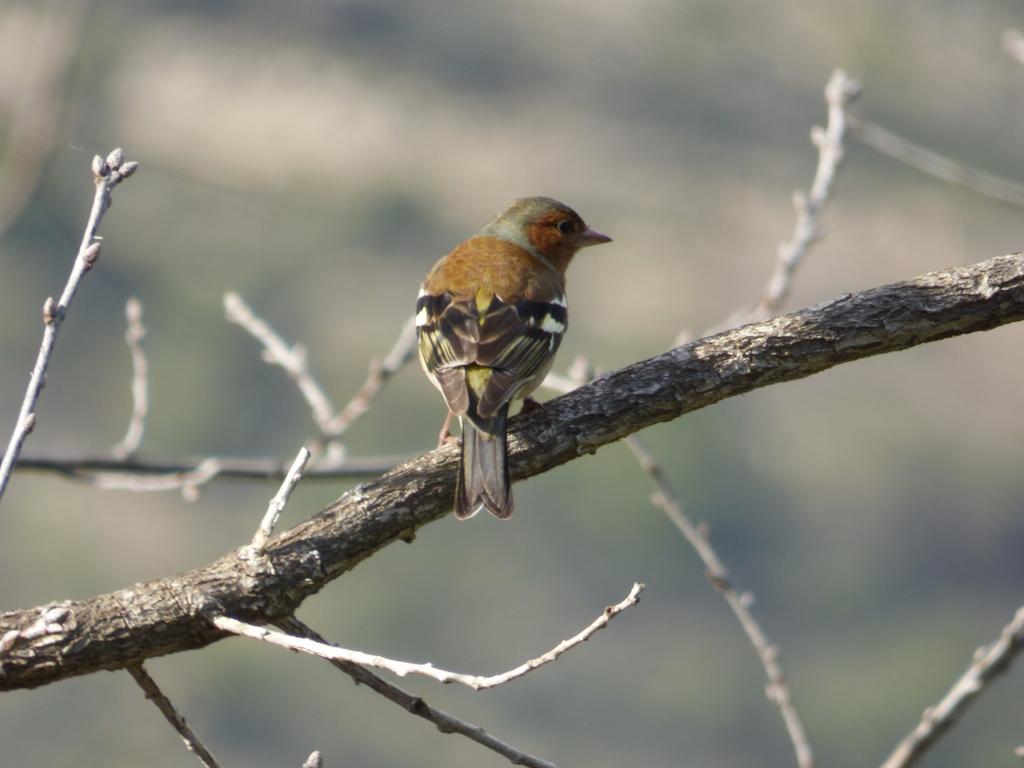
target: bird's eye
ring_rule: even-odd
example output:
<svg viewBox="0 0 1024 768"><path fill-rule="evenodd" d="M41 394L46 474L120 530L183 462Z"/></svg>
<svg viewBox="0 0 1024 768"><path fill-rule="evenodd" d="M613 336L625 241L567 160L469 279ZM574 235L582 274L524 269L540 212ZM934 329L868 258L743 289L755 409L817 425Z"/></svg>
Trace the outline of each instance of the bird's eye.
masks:
<svg viewBox="0 0 1024 768"><path fill-rule="evenodd" d="M557 224L557 228L560 233L564 235L572 234L575 230L575 223L570 219L566 219L561 221Z"/></svg>

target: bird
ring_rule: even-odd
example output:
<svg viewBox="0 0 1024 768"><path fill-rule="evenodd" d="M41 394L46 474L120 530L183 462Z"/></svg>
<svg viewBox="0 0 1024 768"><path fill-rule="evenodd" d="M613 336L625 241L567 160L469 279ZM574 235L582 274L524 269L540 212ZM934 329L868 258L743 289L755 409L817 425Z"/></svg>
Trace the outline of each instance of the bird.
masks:
<svg viewBox="0 0 1024 768"><path fill-rule="evenodd" d="M501 520L511 516L513 505L507 461L507 420L512 401L522 399L526 408L536 405L530 396L549 371L568 324L564 274L575 254L582 248L612 242L610 237L588 227L574 209L549 197L533 196L514 200L475 235L461 243L434 264L422 284L417 298L415 320L419 357L424 372L444 398L448 411L439 438L439 446L453 440L448 430L453 416L458 416L462 431L460 467L456 476L454 511L458 519L470 518L485 508Z"/></svg>

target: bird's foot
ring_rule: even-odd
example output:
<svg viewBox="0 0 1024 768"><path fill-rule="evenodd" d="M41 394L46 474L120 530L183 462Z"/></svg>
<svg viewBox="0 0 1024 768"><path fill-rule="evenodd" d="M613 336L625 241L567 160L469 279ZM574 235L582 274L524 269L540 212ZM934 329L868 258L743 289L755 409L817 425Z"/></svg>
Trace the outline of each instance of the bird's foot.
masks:
<svg viewBox="0 0 1024 768"><path fill-rule="evenodd" d="M530 396L528 396L523 399L521 411L524 414L532 413L539 410L544 412L545 406Z"/></svg>
<svg viewBox="0 0 1024 768"><path fill-rule="evenodd" d="M461 445L461 438L452 435L450 431L450 426L453 415L453 413L449 410L439 434L437 448L441 448L450 444Z"/></svg>
<svg viewBox="0 0 1024 768"><path fill-rule="evenodd" d="M459 446L462 442L462 438L451 434L451 433L446 430L440 433L438 441L437 448L441 448L447 445L454 445Z"/></svg>

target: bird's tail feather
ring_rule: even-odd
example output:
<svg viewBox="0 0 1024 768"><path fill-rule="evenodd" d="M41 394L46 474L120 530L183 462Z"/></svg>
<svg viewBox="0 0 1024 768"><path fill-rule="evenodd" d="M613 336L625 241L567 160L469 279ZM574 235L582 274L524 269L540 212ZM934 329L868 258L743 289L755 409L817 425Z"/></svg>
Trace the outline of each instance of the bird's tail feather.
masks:
<svg viewBox="0 0 1024 768"><path fill-rule="evenodd" d="M476 514L481 508L485 508L497 517L503 519L509 517L513 508L507 460L507 447L506 426L508 407L506 403L484 429L478 428L467 418L463 420L461 465L457 478L455 501L455 513L457 518L466 519Z"/></svg>

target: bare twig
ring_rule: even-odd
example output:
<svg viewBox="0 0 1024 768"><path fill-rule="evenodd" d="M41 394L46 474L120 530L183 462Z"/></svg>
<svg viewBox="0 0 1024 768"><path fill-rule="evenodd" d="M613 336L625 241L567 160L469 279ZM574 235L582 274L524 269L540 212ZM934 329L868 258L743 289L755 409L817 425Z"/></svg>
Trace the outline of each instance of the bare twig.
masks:
<svg viewBox="0 0 1024 768"><path fill-rule="evenodd" d="M100 245L97 232L103 217L110 206L112 189L136 171L138 163L124 161L123 151L119 148L112 151L105 160L97 155L91 163L96 190L91 211L71 273L58 302L48 297L43 308L44 335L12 436L0 465L0 499L4 493L24 442L36 423L36 405L46 379L46 371L51 358L59 330L84 274L92 268L100 253Z"/></svg>
<svg viewBox="0 0 1024 768"><path fill-rule="evenodd" d="M294 382L310 408L313 420L323 435L330 437L331 424L335 417L335 408L323 389L309 372L306 348L300 345L289 346L279 334L264 320L256 315L236 292L228 292L222 297L227 320L241 326L264 346L263 358L267 363L281 367Z"/></svg>
<svg viewBox="0 0 1024 768"><path fill-rule="evenodd" d="M879 153L903 163L925 174L962 187L982 195L1019 207L1024 207L1024 185L971 167L912 142L877 124L859 117L850 117L850 129L856 139Z"/></svg>
<svg viewBox="0 0 1024 768"><path fill-rule="evenodd" d="M184 491L192 498L199 486L217 477L241 479L283 479L289 466L271 457L250 458L213 456L197 459L139 460L135 454L142 435L148 404L146 392L146 360L138 342L146 332L141 324L141 305L133 298L125 309L130 322L126 337L133 356L133 413L128 432L110 456L42 454L20 458L18 468L24 470L53 471L107 490L146 492ZM333 480L377 476L409 457L399 456L349 460L337 440L360 417L366 413L386 382L407 363L415 349L415 328L412 317L405 323L393 347L383 359L372 361L367 380L341 413L336 415L322 388L311 375L305 362L305 351L300 347L289 347L267 323L256 316L237 295L228 293L224 300L229 318L241 325L264 344L266 360L286 368L309 403L322 434L332 439L326 446L312 441L314 450L327 450L314 459L303 475L309 478Z"/></svg>
<svg viewBox="0 0 1024 768"><path fill-rule="evenodd" d="M219 764L210 752L202 743L188 725L185 720L177 711L170 700L161 690L153 679L145 670L142 664L127 666L128 671L139 686L145 693L147 699L153 702L171 725L180 735L189 751L193 752L202 764L208 768L219 768Z"/></svg>
<svg viewBox="0 0 1024 768"><path fill-rule="evenodd" d="M656 488L650 499L652 505L662 510L677 528L704 563L709 581L718 590L734 613L761 661L768 679L766 695L779 709L794 748L799 768L813 768L813 752L780 666L778 648L769 642L764 632L750 610L753 600L752 593L738 591L732 578L712 546L706 531L691 522L670 486L661 468L636 435L624 437L624 442ZM595 372L585 358L579 356L573 363L567 377L547 376L544 385L561 392L568 392L594 378Z"/></svg>
<svg viewBox="0 0 1024 768"><path fill-rule="evenodd" d="M822 236L820 215L829 198L836 172L844 156L844 140L847 127L847 107L860 93L860 84L839 68L830 77L824 92L828 108L827 128L823 129L815 125L811 132L811 139L819 154L815 175L809 193L795 192L793 201L796 212L796 220L791 238L779 246L778 259L775 270L765 288L754 318L768 316L776 312L788 296L791 289L793 275L810 246Z"/></svg>
<svg viewBox="0 0 1024 768"><path fill-rule="evenodd" d="M903 768L916 762L946 730L950 728L980 693L997 677L1006 671L1014 660L1024 649L1024 606L1022 606L1008 625L1004 627L999 637L991 645L979 647L976 651L972 663L938 704L926 709L919 724L903 740L882 764L882 768Z"/></svg>
<svg viewBox="0 0 1024 768"><path fill-rule="evenodd" d="M99 489L139 492L157 492L180 491L186 500L194 501L198 498L199 488L212 480L220 474L221 467L217 458L210 457L201 461L193 468L183 471L176 471L163 474L147 474L97 471L78 473L71 475Z"/></svg>
<svg viewBox="0 0 1024 768"><path fill-rule="evenodd" d="M429 704L421 697L409 693L403 689L385 680L359 664L339 659L327 659L334 667L347 674L358 684L362 684L411 713L434 724L440 732L459 734L504 757L514 765L526 766L530 768L557 768L554 764L529 754L493 736L480 727L452 715ZM326 645L327 641L298 619L290 617L279 622L277 626L294 636L306 638Z"/></svg>
<svg viewBox="0 0 1024 768"><path fill-rule="evenodd" d="M290 496L298 482L302 477L302 473L310 457L310 452L304 445L298 453L283 481L277 493L272 499L252 541L252 548L261 552L267 540L272 534L274 528Z"/></svg>
<svg viewBox="0 0 1024 768"><path fill-rule="evenodd" d="M122 440L112 448L112 455L119 458L133 457L137 453L143 437L148 409L148 363L141 344L146 332L142 322L142 304L137 298L133 297L126 302L125 312L127 325L125 339L131 355L133 374L131 384L131 390L133 407L128 427Z"/></svg>
<svg viewBox="0 0 1024 768"><path fill-rule="evenodd" d="M806 193L801 190L794 191L793 202L796 214L793 231L789 239L779 244L775 267L764 288L758 304L752 308L743 308L733 313L722 323L708 330L706 335L777 314L790 294L793 278L804 257L814 243L823 236L820 217L829 199L836 173L844 157L844 142L850 116L848 112L849 104L859 96L861 89L859 82L849 77L845 71L837 69L832 74L824 90L828 110L827 127L813 126L810 137L818 152L818 161L810 190ZM677 336L675 343L678 347L692 340L692 334L685 330Z"/></svg>
<svg viewBox="0 0 1024 768"><path fill-rule="evenodd" d="M458 683L477 690L495 687L523 676L533 670L554 661L565 652L589 639L594 633L608 625L609 621L627 608L636 604L644 587L641 583L635 583L627 597L617 604L606 607L602 615L575 636L563 641L546 653L505 672L490 676L477 676L437 669L431 664L410 663L385 658L378 655L368 654L285 634L223 616L214 617L211 621L216 627L224 631L328 659L344 660L368 667L387 670L401 677L411 674L422 675L446 684Z"/></svg>
<svg viewBox="0 0 1024 768"><path fill-rule="evenodd" d="M142 307L136 299L131 299L126 307L128 322L126 340L132 353L133 367L133 413L127 433L110 455L27 455L19 460L18 468L23 470L52 471L106 490L123 490L137 492L161 492L183 490L188 498L194 498L197 488L217 477L241 479L281 479L287 475L287 465L271 457L248 458L215 456L193 459L141 460L135 455L142 438L148 407L146 359L139 343L146 332L141 323ZM336 440L361 416L368 411L373 400L388 380L408 362L415 348L415 328L412 319L406 322L392 348L382 360L372 360L367 380L340 414L333 415L333 407L305 364L305 354L301 347L289 347L271 327L258 317L235 294L227 294L224 301L230 318L242 325L264 344L267 359L289 371L315 414L330 415L330 419L318 424L332 440ZM330 480L371 477L385 472L408 457L400 456L349 460L342 450L331 450L332 443L328 443L325 454L318 455L304 474L308 478Z"/></svg>
<svg viewBox="0 0 1024 768"><path fill-rule="evenodd" d="M1019 63L1024 65L1024 35L1019 30L1013 29L1006 29L1003 33L1002 38L1002 42L1005 52Z"/></svg>
<svg viewBox="0 0 1024 768"><path fill-rule="evenodd" d="M123 490L172 490L181 484L160 488L148 488L148 479L165 474L156 483L168 482L179 476L197 472L205 462L216 462L219 470L215 475L220 478L282 480L286 474L290 464L272 457L242 457L220 456L163 460L142 459L137 457L122 459L108 455L70 454L65 455L27 454L19 458L18 471L54 472L75 479L92 483L97 474L103 474L110 483L103 487L112 488L117 483ZM304 475L307 479L332 480L368 478L382 474L410 457L396 455L326 462L322 461L308 467Z"/></svg>
<svg viewBox="0 0 1024 768"><path fill-rule="evenodd" d="M765 691L768 699L778 706L794 749L798 765L802 768L811 768L814 764L812 749L780 667L778 648L770 642L749 608L754 600L751 593L738 591L734 581L711 545L707 531L702 527L695 526L688 518L659 466L634 434L623 440L650 478L655 490L650 499L652 504L663 511L682 534L705 564L707 578L721 594L735 615L758 655L768 679Z"/></svg>
<svg viewBox="0 0 1024 768"><path fill-rule="evenodd" d="M373 400L391 376L398 372L411 358L416 347L415 317L410 317L403 326L392 348L383 360L373 359L370 364L367 378L360 389L339 414L329 421L327 434L333 438L337 438L344 434L354 422L369 410Z"/></svg>
<svg viewBox="0 0 1024 768"><path fill-rule="evenodd" d="M839 68L833 72L824 90L829 114L826 128L813 127L810 138L818 150L818 163L810 190L806 193L798 190L794 195L796 218L793 232L789 240L780 244L775 268L764 288L759 303L751 310L739 310L706 334L777 314L790 295L796 271L810 248L822 235L820 216L830 197L836 173L844 157L844 139L853 119L848 110L849 104L859 96L862 87ZM691 522L656 461L634 434L624 441L654 485L651 503L662 510L680 531L705 564L708 578L730 606L759 657L768 679L766 693L769 699L778 706L793 747L798 765L802 768L813 767L813 752L780 666L778 649L770 643L749 608L754 598L748 591L740 594L711 544L705 531ZM677 346L690 342L692 334L685 330L676 339Z"/></svg>
<svg viewBox="0 0 1024 768"><path fill-rule="evenodd" d="M410 317L403 326L395 343L383 360L371 360L367 380L339 414L323 388L312 375L308 366L306 349L300 345L289 346L280 335L264 320L256 315L237 293L229 292L224 295L224 306L228 320L242 326L264 346L264 361L283 368L299 389L311 410L313 420L319 430L320 438L310 442L317 456L313 465L323 462L338 462L344 459L344 450L340 439L353 423L366 413L388 379L402 368L411 358L416 342L414 319Z"/></svg>
<svg viewBox="0 0 1024 768"><path fill-rule="evenodd" d="M272 457L229 457L223 456L162 460L140 460L132 450L131 455L26 455L19 460L18 469L56 472L107 490L150 491L159 492L197 487L217 477L240 479L283 479L289 466ZM390 378L407 363L415 349L415 327L411 317L404 325L393 347L383 359L371 361L368 377L358 392L339 414L330 418L329 434L335 442L325 445L311 440L313 450L327 450L312 460L304 474L306 478L330 480L371 477L381 474L407 458L403 456L348 459L337 440L360 417L368 411L373 400ZM134 400L133 423L144 424L146 408L145 391L145 357L133 348L134 377L132 386ZM254 316L244 303L238 309L234 299L226 298L251 333L262 341L265 330L276 340L270 343L278 355L282 346L289 353L294 353L270 326ZM311 390L323 392L323 388L304 370L303 379ZM129 327L128 337L130 347L132 331ZM327 409L333 409L328 400Z"/></svg>

